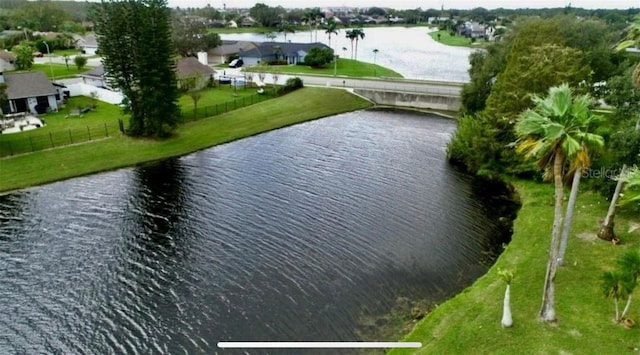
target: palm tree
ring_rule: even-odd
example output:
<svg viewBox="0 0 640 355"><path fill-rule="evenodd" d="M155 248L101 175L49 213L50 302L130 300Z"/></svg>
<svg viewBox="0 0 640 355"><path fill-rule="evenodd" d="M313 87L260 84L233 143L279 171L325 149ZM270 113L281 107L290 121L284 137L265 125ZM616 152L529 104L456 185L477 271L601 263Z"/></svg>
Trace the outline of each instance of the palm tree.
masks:
<svg viewBox="0 0 640 355"><path fill-rule="evenodd" d="M325 32L328 36L329 42L329 47L331 47L331 37L332 33L337 35L339 30L337 29L337 25L333 19L334 18L330 18L324 26Z"/></svg>
<svg viewBox="0 0 640 355"><path fill-rule="evenodd" d="M304 13L304 17L301 19L306 22L309 27L310 35L310 43L313 42L313 37L312 24L315 20L315 14L313 10L314 9L306 9Z"/></svg>
<svg viewBox="0 0 640 355"><path fill-rule="evenodd" d="M499 270L498 275L505 281L506 285L505 293L503 303L503 314L502 318L501 323L503 327L511 327L513 324L512 315L510 305L510 285L512 281L514 276L513 272L505 270Z"/></svg>
<svg viewBox="0 0 640 355"><path fill-rule="evenodd" d="M626 164L623 164L620 175L617 180L618 180L613 194L607 214L604 221L601 226L597 234L598 238L608 241L612 241L617 239L614 230L614 221L616 209L620 195L623 186L625 181L622 177L623 177L627 168Z"/></svg>
<svg viewBox="0 0 640 355"><path fill-rule="evenodd" d="M631 296L634 289L637 285L637 281L640 274L640 251L636 250L630 250L621 256L617 261L618 270L606 272L602 275L602 288L603 292L607 298L613 298L615 306L615 321L619 322L624 319L629 309L631 302ZM623 298L628 299L622 313L619 313L618 300Z"/></svg>
<svg viewBox="0 0 640 355"><path fill-rule="evenodd" d="M621 199L621 204L625 204L630 203L636 201L640 201L640 167L636 165L627 171L620 177L626 185L624 189L625 194Z"/></svg>
<svg viewBox="0 0 640 355"><path fill-rule="evenodd" d="M552 177L555 185L555 205L554 220L542 301L542 305L539 315L541 320L549 322L556 322L555 303L555 276L558 264L558 257L561 231L563 226L563 206L564 192L563 180L566 163L588 158L588 153L584 151L585 147L596 146L603 146L604 142L601 136L589 133L590 126L597 118L589 109L590 98L586 95L573 98L572 91L566 83L556 87L550 88L547 97L543 98L536 95L532 98L535 108L526 110L519 115L515 128L518 139L517 144L518 151L525 154L527 158L535 157L539 167L545 170L545 177Z"/></svg>
<svg viewBox="0 0 640 355"><path fill-rule="evenodd" d="M629 308L631 300L631 294L638 283L632 279L630 275L624 273L619 271L610 271L605 273L601 276L602 282L602 290L605 296L605 297L614 299L615 311L615 315L614 322L620 322L624 317ZM619 308L619 300L627 298L627 302L621 315Z"/></svg>
<svg viewBox="0 0 640 355"><path fill-rule="evenodd" d="M351 59L354 59L354 49L353 51L354 45L354 41L356 37L356 34L351 30L347 30L346 33L346 38L350 39L351 43Z"/></svg>
<svg viewBox="0 0 640 355"><path fill-rule="evenodd" d="M359 39L364 39L365 35L364 31L360 28L355 28L357 29L353 29L352 32L354 34L355 38L356 45L355 46L355 59L357 60L358 47L358 43Z"/></svg>
<svg viewBox="0 0 640 355"><path fill-rule="evenodd" d="M278 32L283 32L284 36L284 42L288 41L287 40L287 33L295 33L295 29L291 24L287 23L283 23L278 26Z"/></svg>

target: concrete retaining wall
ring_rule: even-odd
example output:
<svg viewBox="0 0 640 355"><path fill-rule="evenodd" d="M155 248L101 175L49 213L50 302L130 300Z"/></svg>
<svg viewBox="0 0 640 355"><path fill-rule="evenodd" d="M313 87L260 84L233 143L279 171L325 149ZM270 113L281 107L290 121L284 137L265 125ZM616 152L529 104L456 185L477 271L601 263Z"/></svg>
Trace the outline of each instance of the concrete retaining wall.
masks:
<svg viewBox="0 0 640 355"><path fill-rule="evenodd" d="M460 110L461 100L459 96L450 96L446 95L409 92L402 92L384 91L364 89L354 89L354 92L370 100L379 105L423 109L443 110L450 111L456 111Z"/></svg>

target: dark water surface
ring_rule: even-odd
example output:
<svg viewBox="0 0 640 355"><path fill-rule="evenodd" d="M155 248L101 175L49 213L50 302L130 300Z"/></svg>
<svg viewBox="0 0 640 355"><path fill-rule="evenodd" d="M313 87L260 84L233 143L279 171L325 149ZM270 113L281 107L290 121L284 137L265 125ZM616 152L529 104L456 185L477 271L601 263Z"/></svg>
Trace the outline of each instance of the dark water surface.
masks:
<svg viewBox="0 0 640 355"><path fill-rule="evenodd" d="M0 353L215 353L217 341L356 341L358 323L363 315L387 312L398 297L441 299L461 290L486 270L487 251L495 246L498 225L489 207L475 196L469 178L451 169L445 161L445 144L455 127L454 121L412 113L360 111L294 126L159 163L69 180L0 197ZM392 342L397 339L366 339Z"/></svg>

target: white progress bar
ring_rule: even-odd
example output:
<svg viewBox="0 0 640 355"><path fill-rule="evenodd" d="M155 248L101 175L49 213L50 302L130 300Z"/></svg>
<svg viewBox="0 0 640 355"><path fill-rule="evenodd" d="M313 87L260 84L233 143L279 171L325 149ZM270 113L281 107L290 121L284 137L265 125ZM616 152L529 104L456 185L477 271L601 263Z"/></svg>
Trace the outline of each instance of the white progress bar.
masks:
<svg viewBox="0 0 640 355"><path fill-rule="evenodd" d="M345 348L420 348L423 344L419 342L218 342L217 344L218 348L266 348L276 349L278 348L295 349L332 348L336 349Z"/></svg>

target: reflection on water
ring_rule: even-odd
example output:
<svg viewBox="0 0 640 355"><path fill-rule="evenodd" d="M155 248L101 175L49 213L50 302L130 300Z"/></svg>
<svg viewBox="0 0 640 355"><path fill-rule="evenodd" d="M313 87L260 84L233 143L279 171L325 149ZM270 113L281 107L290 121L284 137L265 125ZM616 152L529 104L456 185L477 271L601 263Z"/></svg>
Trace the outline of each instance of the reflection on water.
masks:
<svg viewBox="0 0 640 355"><path fill-rule="evenodd" d="M412 113L360 111L294 126L178 158L139 167L74 179L0 197L0 298L0 352L121 353L215 352L217 341L358 341L358 322L362 316L387 312L400 297L440 300L463 288L486 270L486 252L492 250L499 224L487 216L487 206L475 196L469 178L451 169L445 161L444 146L455 126L455 122ZM367 339L393 342L397 339Z"/></svg>

